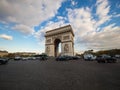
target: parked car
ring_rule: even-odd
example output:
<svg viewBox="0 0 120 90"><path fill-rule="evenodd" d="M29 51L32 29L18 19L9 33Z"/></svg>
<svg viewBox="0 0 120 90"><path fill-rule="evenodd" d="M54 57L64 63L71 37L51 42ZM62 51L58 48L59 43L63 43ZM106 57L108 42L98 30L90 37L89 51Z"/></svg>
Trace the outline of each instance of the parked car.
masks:
<svg viewBox="0 0 120 90"><path fill-rule="evenodd" d="M100 55L102 56L98 56L96 59L98 63L114 63L118 60L117 59L108 55Z"/></svg>
<svg viewBox="0 0 120 90"><path fill-rule="evenodd" d="M17 56L13 59L16 61L23 59L22 58L18 56Z"/></svg>
<svg viewBox="0 0 120 90"><path fill-rule="evenodd" d="M79 56L72 56L72 60L78 60L82 58Z"/></svg>
<svg viewBox="0 0 120 90"><path fill-rule="evenodd" d="M114 56L116 57L114 58L120 59L120 55L118 54Z"/></svg>
<svg viewBox="0 0 120 90"><path fill-rule="evenodd" d="M22 57L21 60L24 61L28 60L30 58L26 57Z"/></svg>
<svg viewBox="0 0 120 90"><path fill-rule="evenodd" d="M30 57L29 61L30 60L36 60L36 57Z"/></svg>
<svg viewBox="0 0 120 90"><path fill-rule="evenodd" d="M45 54L39 54L41 55L36 55L34 56L36 60L47 60L48 58L49 57Z"/></svg>
<svg viewBox="0 0 120 90"><path fill-rule="evenodd" d="M106 61L102 56L98 56L96 59L98 63L105 63Z"/></svg>
<svg viewBox="0 0 120 90"><path fill-rule="evenodd" d="M95 56L91 54L85 54L83 55L84 59L84 60L88 61L92 61L96 59L96 56Z"/></svg>
<svg viewBox="0 0 120 90"><path fill-rule="evenodd" d="M48 60L48 56L45 54L41 54L40 56L40 60Z"/></svg>
<svg viewBox="0 0 120 90"><path fill-rule="evenodd" d="M0 64L4 64L8 63L8 60L10 59L6 58L0 58Z"/></svg>
<svg viewBox="0 0 120 90"><path fill-rule="evenodd" d="M64 56L66 55L62 56L58 56L56 59L56 61L67 61L73 58L69 56Z"/></svg>

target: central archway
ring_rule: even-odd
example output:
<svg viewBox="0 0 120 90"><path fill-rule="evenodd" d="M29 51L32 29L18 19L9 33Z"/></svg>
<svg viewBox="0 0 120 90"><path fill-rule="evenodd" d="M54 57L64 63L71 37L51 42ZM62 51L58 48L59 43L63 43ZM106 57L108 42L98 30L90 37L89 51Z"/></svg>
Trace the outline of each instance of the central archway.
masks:
<svg viewBox="0 0 120 90"><path fill-rule="evenodd" d="M61 50L60 46L61 48L61 43L60 45L61 41L60 39L55 39L54 44L54 48L55 52L54 50L55 54L54 52L55 55L54 56L56 57L60 55L61 54L60 50L61 52L60 48Z"/></svg>

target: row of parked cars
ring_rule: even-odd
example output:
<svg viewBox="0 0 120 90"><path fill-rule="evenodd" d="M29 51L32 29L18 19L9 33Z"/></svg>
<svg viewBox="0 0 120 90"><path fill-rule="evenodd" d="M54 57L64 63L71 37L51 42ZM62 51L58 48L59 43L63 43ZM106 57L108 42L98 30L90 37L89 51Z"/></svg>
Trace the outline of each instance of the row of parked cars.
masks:
<svg viewBox="0 0 120 90"><path fill-rule="evenodd" d="M21 60L25 61L26 60L35 60L37 58L33 57L22 57L18 56L13 59L16 61Z"/></svg>
<svg viewBox="0 0 120 90"><path fill-rule="evenodd" d="M110 55L105 55L107 56L98 56L96 59L98 63L116 63L117 59L117 58L109 56Z"/></svg>
<svg viewBox="0 0 120 90"><path fill-rule="evenodd" d="M48 56L44 54L40 54L42 55L37 55L29 57L23 57L17 56L13 58L1 57L0 58L0 64L7 64L10 59L12 59L16 61L23 60L21 61L32 60L47 60L48 58Z"/></svg>
<svg viewBox="0 0 120 90"><path fill-rule="evenodd" d="M89 55L84 55L83 58L85 61L97 61L99 63L114 63L118 60L117 59L116 57L112 57L108 55L104 55L96 56L88 54ZM59 61L63 61L74 60L78 60L82 58L79 56L70 56L64 55L62 56L55 57L57 58L54 60Z"/></svg>
<svg viewBox="0 0 120 90"><path fill-rule="evenodd" d="M113 57L109 55L103 54L104 55L95 56L91 54L86 54L88 55L84 55L84 60L88 61L92 61L95 60L99 63L115 63L117 61L117 57L113 56L115 57Z"/></svg>
<svg viewBox="0 0 120 90"><path fill-rule="evenodd" d="M109 56L110 55L102 55L98 56L86 55L87 56L83 56L83 59L87 61L91 61L95 60L99 63L115 63L117 60L117 58ZM47 60L48 58L48 56L46 55L36 55L32 57L20 57L18 56L13 59L17 61L20 60L24 60L22 61L29 60ZM62 61L75 60L79 60L82 58L79 56L74 56L62 55L64 56L59 56L54 59L57 61ZM9 59L10 58L0 58L0 64L4 64L8 63Z"/></svg>
<svg viewBox="0 0 120 90"><path fill-rule="evenodd" d="M34 55L36 56L27 57L23 57L17 56L13 59L17 61L18 60L24 60L22 61L29 60L47 60L48 58L48 56L46 55Z"/></svg>

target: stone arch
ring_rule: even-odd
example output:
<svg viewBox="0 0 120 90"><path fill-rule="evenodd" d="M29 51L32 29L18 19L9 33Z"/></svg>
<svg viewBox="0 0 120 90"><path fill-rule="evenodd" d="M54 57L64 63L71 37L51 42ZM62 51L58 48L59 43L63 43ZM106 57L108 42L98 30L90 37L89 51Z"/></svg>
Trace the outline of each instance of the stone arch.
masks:
<svg viewBox="0 0 120 90"><path fill-rule="evenodd" d="M57 38L54 40L54 53L55 55L54 56L56 57L60 55L59 49L59 45L61 42L61 40Z"/></svg>
<svg viewBox="0 0 120 90"><path fill-rule="evenodd" d="M45 46L46 48L45 53L49 56L53 56L57 57L59 55L58 50L58 46L60 42L61 44L61 55L66 55L73 56L74 54L74 46L73 48L74 44L74 34L71 26L69 25L62 27L52 30L46 32L45 37L46 41L45 42Z"/></svg>

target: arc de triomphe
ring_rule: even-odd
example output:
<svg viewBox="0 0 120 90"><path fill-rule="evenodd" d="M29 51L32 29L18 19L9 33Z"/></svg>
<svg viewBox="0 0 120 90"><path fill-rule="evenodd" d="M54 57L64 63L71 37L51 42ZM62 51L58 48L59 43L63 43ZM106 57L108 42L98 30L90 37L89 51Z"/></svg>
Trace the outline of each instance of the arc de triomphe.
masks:
<svg viewBox="0 0 120 90"><path fill-rule="evenodd" d="M56 57L60 55L59 50L58 51L59 47L58 48L60 42L61 44L61 55L66 55L73 56L74 54L74 34L71 26L69 25L62 27L51 30L46 32L45 37L46 38L45 45L45 52L48 56L52 56Z"/></svg>

